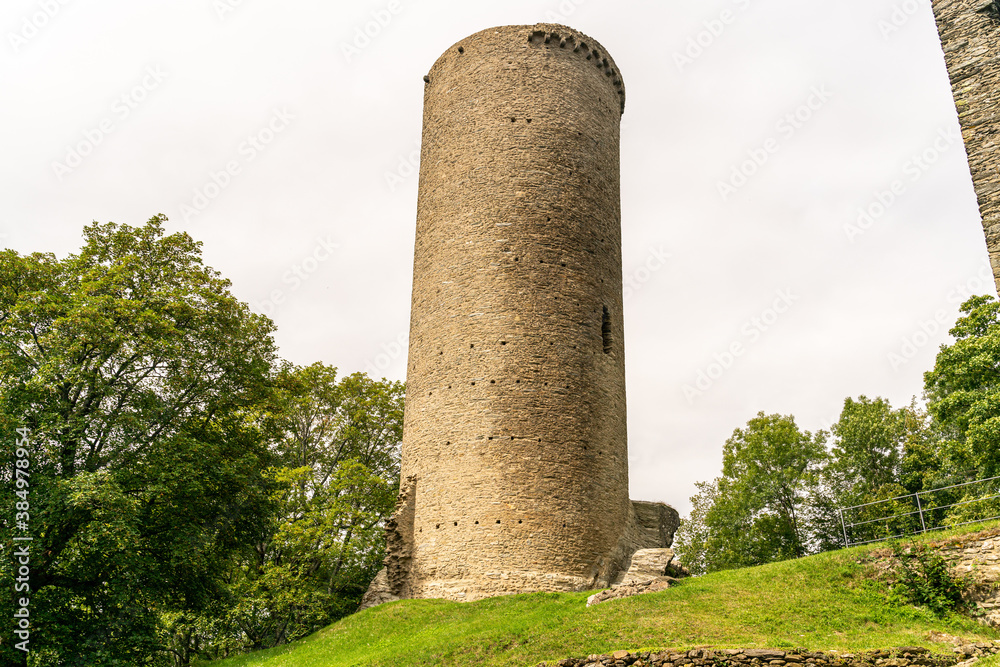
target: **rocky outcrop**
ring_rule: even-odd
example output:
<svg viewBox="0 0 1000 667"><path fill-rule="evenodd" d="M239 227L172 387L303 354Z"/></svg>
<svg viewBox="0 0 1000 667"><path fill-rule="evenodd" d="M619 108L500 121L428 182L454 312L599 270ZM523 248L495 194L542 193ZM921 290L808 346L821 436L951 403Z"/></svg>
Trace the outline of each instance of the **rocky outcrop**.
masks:
<svg viewBox="0 0 1000 667"><path fill-rule="evenodd" d="M661 591L678 581L681 577L690 576L689 572L683 566L676 562L673 550L666 548L638 550L632 556L627 571L621 575L611 588L590 596L587 601L587 607L606 601Z"/></svg>
<svg viewBox="0 0 1000 667"><path fill-rule="evenodd" d="M405 597L407 592L407 584L413 553L415 502L417 480L415 476L409 476L403 481L394 514L386 523L387 551L385 562L387 573L387 582L391 590L401 597Z"/></svg>
<svg viewBox="0 0 1000 667"><path fill-rule="evenodd" d="M674 536L680 525L680 517L678 512L672 507L663 503L632 500L632 509L638 531L638 542L635 546L636 549L667 548L672 546Z"/></svg>
<svg viewBox="0 0 1000 667"><path fill-rule="evenodd" d="M603 568L589 585L578 590L594 589L613 585L621 580L630 567L632 556L640 550L668 548L672 545L675 533L680 524L679 513L672 507L664 503L640 501L631 501L627 521L616 548L606 560Z"/></svg>
<svg viewBox="0 0 1000 667"><path fill-rule="evenodd" d="M632 556L627 572L614 582L615 585L633 585L650 579L663 578L676 580L691 574L676 560L674 550L667 548L655 548L636 551Z"/></svg>
<svg viewBox="0 0 1000 667"><path fill-rule="evenodd" d="M659 592L668 589L676 580L664 577L614 586L588 597L587 603L588 607L612 600L625 598L643 594Z"/></svg>

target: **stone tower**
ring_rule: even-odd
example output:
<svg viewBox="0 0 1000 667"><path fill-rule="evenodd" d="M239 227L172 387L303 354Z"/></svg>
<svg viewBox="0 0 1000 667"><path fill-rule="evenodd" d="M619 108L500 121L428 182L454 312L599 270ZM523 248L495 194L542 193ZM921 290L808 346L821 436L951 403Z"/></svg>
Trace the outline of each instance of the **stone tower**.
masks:
<svg viewBox="0 0 1000 667"><path fill-rule="evenodd" d="M1000 138L1000 30L1000 0L932 0L933 7L969 160L970 168L977 196L991 264L998 289L1000 289L1000 162L997 158Z"/></svg>
<svg viewBox="0 0 1000 667"><path fill-rule="evenodd" d="M608 585L625 566L634 549L670 546L677 513L663 504L630 503L628 492L619 171L619 127L625 101L624 83L614 61L596 41L563 25L491 27L449 47L426 76L404 431L400 504L388 527L387 584L392 596L462 600L529 591L584 590Z"/></svg>

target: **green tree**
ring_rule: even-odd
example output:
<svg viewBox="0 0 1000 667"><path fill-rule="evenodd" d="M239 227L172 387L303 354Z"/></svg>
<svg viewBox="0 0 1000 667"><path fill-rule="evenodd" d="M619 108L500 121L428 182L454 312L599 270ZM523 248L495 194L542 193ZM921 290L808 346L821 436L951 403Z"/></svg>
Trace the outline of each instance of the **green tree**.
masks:
<svg viewBox="0 0 1000 667"><path fill-rule="evenodd" d="M906 434L900 464L900 476L899 483L905 488L907 493L914 493L947 485L953 482L952 472L942 456L941 443L946 437L933 421L926 410L917 407L914 401L904 412Z"/></svg>
<svg viewBox="0 0 1000 667"><path fill-rule="evenodd" d="M810 548L808 526L803 517L809 490L818 468L826 458L825 432L821 431L814 435L800 430L791 416L765 415L762 411L742 429L736 429L724 446L722 476L716 480L716 490L712 499L709 487L702 487L706 504L711 499L711 507L703 513L707 539L703 539L705 567L708 571L754 565L806 555Z"/></svg>
<svg viewBox="0 0 1000 667"><path fill-rule="evenodd" d="M706 521L708 513L714 505L718 494L718 479L711 482L696 482L697 493L690 497L692 508L687 518L683 520L675 535L674 548L681 563L694 575L706 574L714 555L708 551L712 545L711 539L712 533Z"/></svg>
<svg viewBox="0 0 1000 667"><path fill-rule="evenodd" d="M209 658L233 635L240 651L273 647L294 640L355 611L367 586L382 565L385 540L382 524L393 509L398 491L400 442L402 437L403 385L397 382L375 381L360 373L337 380L337 369L317 363L307 367L284 366L275 381L280 389L274 418L281 435L275 446L278 463L270 472L278 486L273 498L280 508L275 518L233 568L234 603L225 615L229 633L218 633L216 626L202 618L200 631L175 636L187 649L200 644Z"/></svg>
<svg viewBox="0 0 1000 667"><path fill-rule="evenodd" d="M943 454L959 475L969 480L1000 475L1000 406L1000 306L993 297L976 296L965 302L960 309L964 314L949 333L957 340L952 344L942 346L933 369L925 374L925 390L929 401L928 410L947 436L942 445Z"/></svg>
<svg viewBox="0 0 1000 667"><path fill-rule="evenodd" d="M916 443L923 434L924 422L914 403L906 408L894 409L886 399L879 397L873 400L861 395L858 399L847 398L838 421L831 429L833 437L831 456L819 476L810 505L810 523L820 551L844 546L844 530L840 514L843 509L849 539L854 543L911 532L920 523L912 513L915 508L914 498L899 498L910 493L900 482L905 459L912 467L916 462L912 455L906 459L906 443Z"/></svg>
<svg viewBox="0 0 1000 667"><path fill-rule="evenodd" d="M898 485L902 452L902 444L906 436L906 416L903 410L894 410L887 400L879 397L873 400L862 395L856 400L847 397L838 422L831 429L833 437L833 462L830 467L835 469L849 480L851 491L857 498L875 492L882 487Z"/></svg>
<svg viewBox="0 0 1000 667"><path fill-rule="evenodd" d="M961 483L1000 476L1000 393L1000 305L993 296L974 296L960 307L963 314L949 333L956 339L953 344L941 346L934 369L924 375L929 412L942 436L937 455L939 466L950 483ZM982 498L998 493L998 483L993 482L930 494L929 501L939 509L957 503L961 504L948 510L941 522L947 524L965 523L1000 514L1000 503Z"/></svg>
<svg viewBox="0 0 1000 667"><path fill-rule="evenodd" d="M10 250L0 253L0 438L11 446L17 427L28 428L31 460L30 504L32 648L65 665L145 664L163 647L160 614L204 609L223 594L222 576L234 551L258 533L272 512L273 483L263 475L271 460L262 412L269 390L275 350L270 319L253 314L229 292L229 282L201 263L200 246L185 234L164 235L165 216L155 216L143 227L96 223L85 228L83 250L62 260L41 252L25 256ZM0 511L3 544L10 544L12 511L9 467L5 467ZM0 565L0 585L11 591L12 563L6 556ZM0 643L3 661L24 664L24 656ZM4 596L0 613L11 620L10 596Z"/></svg>

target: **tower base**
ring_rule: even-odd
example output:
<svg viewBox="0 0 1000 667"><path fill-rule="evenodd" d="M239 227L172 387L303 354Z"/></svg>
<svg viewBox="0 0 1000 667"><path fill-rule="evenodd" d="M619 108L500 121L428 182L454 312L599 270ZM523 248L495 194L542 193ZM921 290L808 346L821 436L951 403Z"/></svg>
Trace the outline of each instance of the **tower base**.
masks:
<svg viewBox="0 0 1000 667"><path fill-rule="evenodd" d="M462 578L432 578L420 579L413 576L409 568L412 559L413 501L417 480L408 479L401 492L395 513L387 523L387 552L384 569L376 576L362 600L359 610L401 599L446 599L454 601L472 601L485 598L534 592L574 592L607 588L627 571L634 553L641 550L670 548L680 521L678 512L667 504L632 500L629 516L617 547L606 559L608 564L598 576L590 578L559 573L540 572L529 569L492 572L471 570Z"/></svg>

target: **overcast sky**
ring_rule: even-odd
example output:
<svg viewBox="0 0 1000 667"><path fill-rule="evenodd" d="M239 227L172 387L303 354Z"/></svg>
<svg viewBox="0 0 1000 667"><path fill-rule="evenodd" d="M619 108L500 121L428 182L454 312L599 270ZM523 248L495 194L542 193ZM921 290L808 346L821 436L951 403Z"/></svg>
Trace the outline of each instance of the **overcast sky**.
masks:
<svg viewBox="0 0 1000 667"><path fill-rule="evenodd" d="M185 231L204 244L204 260L232 280L235 295L275 320L281 355L297 363L327 362L345 373L364 370L402 381L409 316L423 77L443 50L473 32L496 25L560 21L591 35L613 54L627 90L621 157L624 265L628 412L632 498L665 501L686 512L694 482L718 476L724 440L758 412L790 414L807 430L829 427L847 396L885 396L897 407L922 394L922 381L968 293L991 293L986 249L929 0L844 0L816 3L793 0L503 0L378 0L359 2L248 0L4 0L0 13L0 170L0 246L65 255L80 248L82 227L94 220L139 225L158 212L169 216L168 231Z"/></svg>

